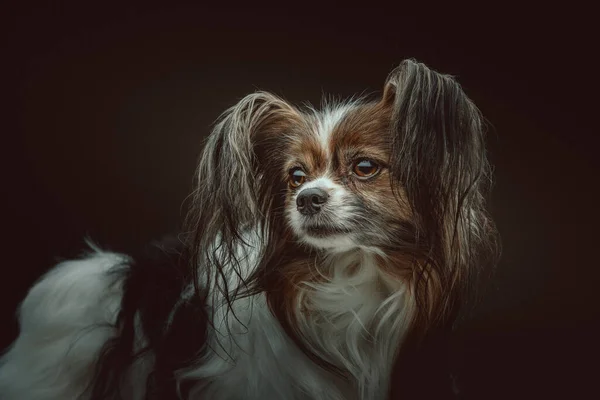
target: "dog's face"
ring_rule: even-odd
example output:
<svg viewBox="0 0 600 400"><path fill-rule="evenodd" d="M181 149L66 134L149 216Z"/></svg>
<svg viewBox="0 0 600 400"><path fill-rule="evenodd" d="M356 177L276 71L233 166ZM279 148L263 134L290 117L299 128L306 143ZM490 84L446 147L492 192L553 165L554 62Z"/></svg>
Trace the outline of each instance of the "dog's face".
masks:
<svg viewBox="0 0 600 400"><path fill-rule="evenodd" d="M408 209L392 189L390 165L391 147L391 107L384 102L368 104L345 104L304 115L303 129L298 129L296 134L289 138L281 177L287 181L286 219L289 226L300 241L317 248L340 251L358 247L373 248L389 244L397 231L408 216Z"/></svg>

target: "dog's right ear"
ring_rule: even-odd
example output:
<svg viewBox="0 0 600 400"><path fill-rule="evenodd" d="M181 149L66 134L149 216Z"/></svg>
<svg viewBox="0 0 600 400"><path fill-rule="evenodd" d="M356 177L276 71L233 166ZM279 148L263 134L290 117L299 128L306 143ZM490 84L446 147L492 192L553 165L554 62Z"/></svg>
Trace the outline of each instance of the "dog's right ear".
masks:
<svg viewBox="0 0 600 400"><path fill-rule="evenodd" d="M234 106L225 111L220 117L207 141L200 159L197 176L199 200L204 208L213 208L211 218L222 212L232 215L232 222L243 224L255 220L258 214L268 214L269 205L264 203L269 197L265 191L271 191L272 183L267 179L274 175L279 177L275 170L269 171L270 166L276 167L276 162L281 153L282 138L299 118L298 112L289 104L275 95L265 92L258 92L246 96Z"/></svg>
<svg viewBox="0 0 600 400"><path fill-rule="evenodd" d="M265 229L272 214L274 200L279 194L281 175L279 171L283 162L285 139L301 120L299 112L292 106L280 98L267 92L258 92L246 96L235 105L224 112L217 121L204 146L197 171L196 184L185 226L190 246L194 250L193 258L206 258L215 244L221 248L223 257L235 257L234 250L241 239L241 230L254 226L259 226ZM215 260L212 264L224 265L227 260Z"/></svg>

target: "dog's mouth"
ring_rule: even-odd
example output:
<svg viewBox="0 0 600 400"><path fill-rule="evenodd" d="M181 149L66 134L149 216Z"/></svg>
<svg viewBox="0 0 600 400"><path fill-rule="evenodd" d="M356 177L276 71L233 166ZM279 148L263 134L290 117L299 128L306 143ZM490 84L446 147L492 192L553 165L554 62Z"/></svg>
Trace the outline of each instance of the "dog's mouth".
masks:
<svg viewBox="0 0 600 400"><path fill-rule="evenodd" d="M352 232L350 229L346 228L326 225L311 225L305 227L305 230L308 235L316 237L325 237L335 235L348 234Z"/></svg>

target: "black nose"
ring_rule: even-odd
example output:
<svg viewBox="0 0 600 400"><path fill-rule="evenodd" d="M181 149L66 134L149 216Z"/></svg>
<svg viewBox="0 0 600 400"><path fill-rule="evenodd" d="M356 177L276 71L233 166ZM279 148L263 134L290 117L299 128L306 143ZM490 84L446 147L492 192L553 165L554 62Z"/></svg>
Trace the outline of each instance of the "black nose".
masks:
<svg viewBox="0 0 600 400"><path fill-rule="evenodd" d="M304 190L299 193L296 200L297 208L302 214L307 215L312 215L318 213L322 207L326 202L329 196L324 190L317 188L309 188Z"/></svg>

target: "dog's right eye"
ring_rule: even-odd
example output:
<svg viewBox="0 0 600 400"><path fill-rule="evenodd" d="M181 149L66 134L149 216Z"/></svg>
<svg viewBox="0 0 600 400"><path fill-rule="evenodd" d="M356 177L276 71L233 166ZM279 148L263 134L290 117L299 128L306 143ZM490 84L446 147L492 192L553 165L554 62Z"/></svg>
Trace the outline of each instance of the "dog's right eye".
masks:
<svg viewBox="0 0 600 400"><path fill-rule="evenodd" d="M302 169L298 167L294 168L292 168L289 173L289 183L290 187L295 188L299 187L300 186L305 182L306 176L306 175Z"/></svg>

